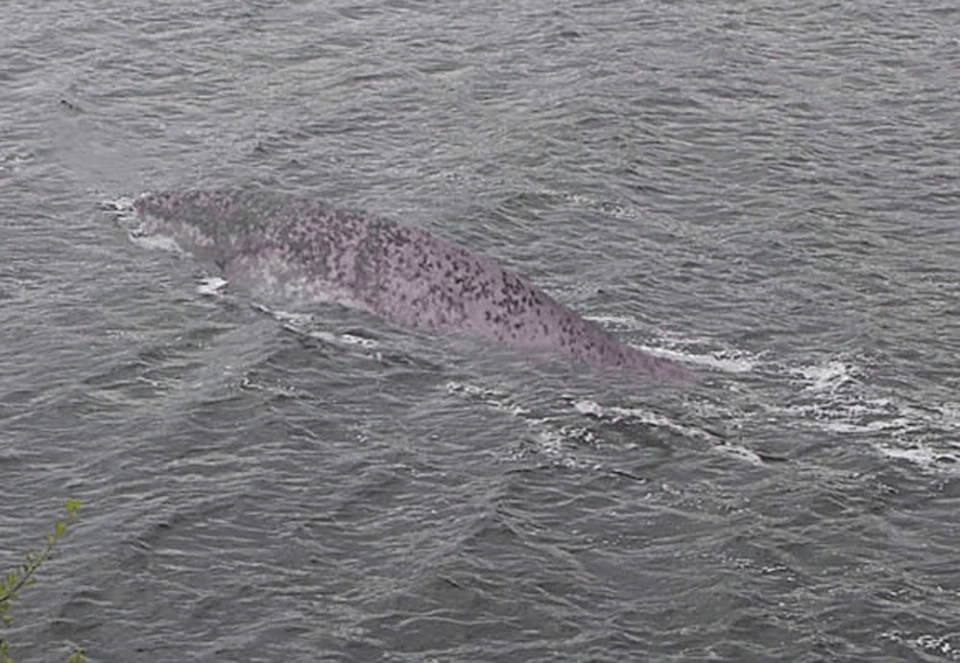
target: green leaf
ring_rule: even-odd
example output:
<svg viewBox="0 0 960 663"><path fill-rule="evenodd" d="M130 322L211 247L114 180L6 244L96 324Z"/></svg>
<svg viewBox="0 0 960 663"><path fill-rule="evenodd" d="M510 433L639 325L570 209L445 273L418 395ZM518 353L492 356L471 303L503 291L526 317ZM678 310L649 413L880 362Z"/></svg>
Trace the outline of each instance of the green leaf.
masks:
<svg viewBox="0 0 960 663"><path fill-rule="evenodd" d="M0 620L5 624L9 625L13 619L7 613L10 607L10 601L17 598L17 592L22 588L32 585L35 581L34 574L44 561L53 557L59 552L54 548L58 542L64 535L69 524L75 522L80 504L78 500L69 499L64 502L64 507L68 512L68 518L64 521L54 521L54 533L44 536L45 547L39 552L28 552L24 554L25 561L20 567L20 571L9 572L4 578L0 576ZM13 663L9 656L7 642L0 638L0 663ZM87 660L83 655L82 651L78 649L68 659L68 663L83 663Z"/></svg>

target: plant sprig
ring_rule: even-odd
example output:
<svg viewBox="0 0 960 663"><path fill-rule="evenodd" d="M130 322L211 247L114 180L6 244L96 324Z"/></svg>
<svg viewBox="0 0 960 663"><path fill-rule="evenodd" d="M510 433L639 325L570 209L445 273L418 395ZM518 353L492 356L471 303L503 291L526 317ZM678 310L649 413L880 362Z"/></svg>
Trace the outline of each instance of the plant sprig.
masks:
<svg viewBox="0 0 960 663"><path fill-rule="evenodd" d="M10 602L17 597L19 591L35 582L34 575L41 565L55 554L55 547L65 533L68 526L77 520L77 512L81 504L79 500L67 499L63 505L69 515L65 521L55 521L54 526L54 533L46 536L44 546L39 553L26 552L26 562L21 565L18 570L8 573L4 578L0 579L0 617L6 625L11 622L12 618L8 613ZM14 663L8 653L8 643L0 638L0 663ZM79 649L68 659L69 663L83 663L85 658Z"/></svg>

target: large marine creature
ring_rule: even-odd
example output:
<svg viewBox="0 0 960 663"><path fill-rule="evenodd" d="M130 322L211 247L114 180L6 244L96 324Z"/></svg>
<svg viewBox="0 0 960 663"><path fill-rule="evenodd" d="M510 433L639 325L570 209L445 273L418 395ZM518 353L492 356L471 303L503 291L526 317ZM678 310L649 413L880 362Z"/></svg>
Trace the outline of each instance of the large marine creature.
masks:
<svg viewBox="0 0 960 663"><path fill-rule="evenodd" d="M221 271L226 280L258 297L299 305L331 301L372 312L396 324L437 333L457 331L524 349L551 352L591 366L629 370L655 380L684 380L691 376L685 368L669 360L655 357L624 344L596 324L585 319L492 260L414 226L407 226L383 217L335 208L325 203L253 190L231 191L191 191L143 194L134 204L141 221L137 233L172 238L181 249Z"/></svg>

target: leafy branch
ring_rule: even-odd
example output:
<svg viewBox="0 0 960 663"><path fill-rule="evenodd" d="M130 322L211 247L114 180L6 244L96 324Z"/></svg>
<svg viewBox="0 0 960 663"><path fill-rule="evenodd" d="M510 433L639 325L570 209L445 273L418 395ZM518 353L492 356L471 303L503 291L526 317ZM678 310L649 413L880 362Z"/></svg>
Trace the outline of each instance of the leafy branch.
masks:
<svg viewBox="0 0 960 663"><path fill-rule="evenodd" d="M12 618L8 613L10 602L17 597L19 591L35 582L34 575L44 561L51 558L55 553L55 547L66 531L68 526L77 520L77 512L81 504L79 500L67 499L63 505L69 515L65 521L56 521L54 525L54 533L46 536L44 548L38 553L25 553L26 562L21 565L17 571L10 572L0 582L0 617L6 625L11 622ZM4 640L0 640L0 663L13 663L8 653L8 643ZM86 659L79 650L68 659L68 663L82 663Z"/></svg>

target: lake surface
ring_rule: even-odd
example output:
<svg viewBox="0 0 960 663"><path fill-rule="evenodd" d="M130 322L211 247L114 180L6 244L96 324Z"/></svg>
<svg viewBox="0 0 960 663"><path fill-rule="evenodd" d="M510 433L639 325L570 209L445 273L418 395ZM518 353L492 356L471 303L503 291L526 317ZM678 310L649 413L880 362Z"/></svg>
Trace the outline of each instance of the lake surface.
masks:
<svg viewBox="0 0 960 663"><path fill-rule="evenodd" d="M56 558L14 604L6 637L16 660L62 660L78 646L94 661L960 661L960 8L951 2L745 2L442 3L408 0L345 2L50 1L0 9L0 539L8 568L41 543L68 496L84 503ZM238 291L216 292L195 260L132 243L111 207L148 190L256 186L389 216L488 255L635 347L677 360L702 377L695 385L663 385L522 354L456 335L430 336L336 305L301 312L272 309Z"/></svg>

